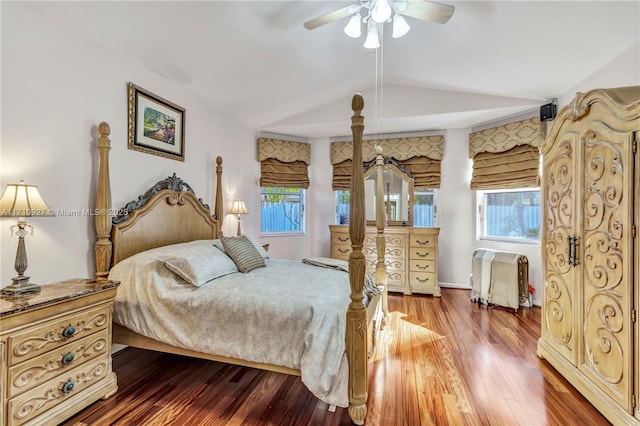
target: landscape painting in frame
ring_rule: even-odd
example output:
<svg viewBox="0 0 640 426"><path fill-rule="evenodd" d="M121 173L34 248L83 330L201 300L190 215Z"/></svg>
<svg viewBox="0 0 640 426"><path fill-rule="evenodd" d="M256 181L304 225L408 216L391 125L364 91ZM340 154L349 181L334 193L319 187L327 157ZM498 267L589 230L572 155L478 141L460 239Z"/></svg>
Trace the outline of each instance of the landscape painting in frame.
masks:
<svg viewBox="0 0 640 426"><path fill-rule="evenodd" d="M184 161L185 149L184 131L185 117L185 109L142 88L130 82L128 88L128 97L129 101L128 110L128 145L129 149L135 150L177 160Z"/></svg>

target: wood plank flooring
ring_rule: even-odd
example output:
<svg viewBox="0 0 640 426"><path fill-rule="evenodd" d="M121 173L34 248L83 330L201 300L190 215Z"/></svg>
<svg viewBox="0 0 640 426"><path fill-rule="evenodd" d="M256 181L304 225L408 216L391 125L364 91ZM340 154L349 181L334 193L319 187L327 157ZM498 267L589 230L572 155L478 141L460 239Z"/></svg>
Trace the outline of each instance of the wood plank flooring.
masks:
<svg viewBox="0 0 640 426"><path fill-rule="evenodd" d="M367 425L419 426L428 425L563 425L597 426L610 424L550 366L535 355L536 342L540 332L540 308L521 308L516 315L511 309L496 307L486 308L470 302L468 290L444 288L442 297L389 295L390 318L386 329L382 332L369 369L369 392ZM113 366L118 377L119 391L113 397L93 404L62 424L67 426L100 425L351 425L347 410L338 407L334 413L306 389L298 377L190 358L128 348L114 355Z"/></svg>

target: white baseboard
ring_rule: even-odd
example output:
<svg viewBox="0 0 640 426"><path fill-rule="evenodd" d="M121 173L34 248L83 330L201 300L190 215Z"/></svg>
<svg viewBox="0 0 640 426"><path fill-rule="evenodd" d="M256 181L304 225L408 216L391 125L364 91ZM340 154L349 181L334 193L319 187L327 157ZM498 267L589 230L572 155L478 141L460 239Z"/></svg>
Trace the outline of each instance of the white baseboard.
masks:
<svg viewBox="0 0 640 426"><path fill-rule="evenodd" d="M471 290L471 286L467 284L448 283L444 282L440 282L439 285L440 287L453 288L466 289Z"/></svg>
<svg viewBox="0 0 640 426"><path fill-rule="evenodd" d="M442 288L455 288L460 289L471 290L471 286L467 284L468 285L453 283L440 282L439 285ZM540 307L541 305L541 301L537 299L532 300L532 305Z"/></svg>

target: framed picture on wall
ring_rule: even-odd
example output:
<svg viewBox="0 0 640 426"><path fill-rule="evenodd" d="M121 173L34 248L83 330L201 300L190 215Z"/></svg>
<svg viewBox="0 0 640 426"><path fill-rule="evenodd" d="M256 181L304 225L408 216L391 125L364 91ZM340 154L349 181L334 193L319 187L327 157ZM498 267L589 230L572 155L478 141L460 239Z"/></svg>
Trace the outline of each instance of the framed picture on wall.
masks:
<svg viewBox="0 0 640 426"><path fill-rule="evenodd" d="M132 83L128 83L128 148L134 150L184 162L185 150L184 128L185 124L185 109L142 88Z"/></svg>

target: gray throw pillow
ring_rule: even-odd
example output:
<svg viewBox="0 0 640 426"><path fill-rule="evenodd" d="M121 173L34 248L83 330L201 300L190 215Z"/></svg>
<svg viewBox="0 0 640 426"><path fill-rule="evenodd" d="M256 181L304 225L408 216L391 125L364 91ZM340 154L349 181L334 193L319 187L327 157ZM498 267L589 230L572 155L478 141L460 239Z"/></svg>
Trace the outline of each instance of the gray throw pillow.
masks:
<svg viewBox="0 0 640 426"><path fill-rule="evenodd" d="M239 271L243 273L247 273L258 268L265 267L266 265L265 261L252 242L246 236L230 237L226 237L222 236L221 241L227 254L235 263Z"/></svg>

